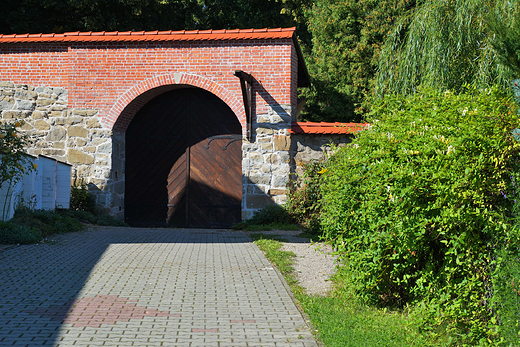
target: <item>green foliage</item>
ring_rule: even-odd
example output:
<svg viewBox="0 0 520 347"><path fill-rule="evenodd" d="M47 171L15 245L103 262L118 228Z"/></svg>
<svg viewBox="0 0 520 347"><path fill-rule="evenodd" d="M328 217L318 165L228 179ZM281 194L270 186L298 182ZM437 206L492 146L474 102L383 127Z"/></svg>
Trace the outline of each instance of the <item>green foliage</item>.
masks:
<svg viewBox="0 0 520 347"><path fill-rule="evenodd" d="M36 168L36 166L31 165L30 157L24 153L24 148L31 143L27 134L23 134L16 128L22 126L24 121L13 123L4 123L0 125L0 188L7 187L7 191L4 203L4 208L2 212L3 220L6 219L6 213L9 208L8 200L13 193L12 189L23 177L27 173Z"/></svg>
<svg viewBox="0 0 520 347"><path fill-rule="evenodd" d="M0 163L0 188L5 183L15 183L22 179L24 174L29 171L34 169L34 167L30 165L29 157L24 152L24 148L30 144L30 141L27 135L20 133L17 127L21 126L22 122L17 122L15 123L5 123L0 126L0 154L1 158Z"/></svg>
<svg viewBox="0 0 520 347"><path fill-rule="evenodd" d="M94 197L90 193L86 184L82 183L80 184L75 184L71 186L70 209L80 211L86 211L95 214L96 212L96 206Z"/></svg>
<svg viewBox="0 0 520 347"><path fill-rule="evenodd" d="M305 24L298 18L302 15L300 8L306 4L308 0L271 1L267 0L165 0L80 0L2 0L3 19L0 23L0 32L5 34L20 33L40 33L77 31L180 30L209 29L259 28L268 27L287 27L296 25L304 32Z"/></svg>
<svg viewBox="0 0 520 347"><path fill-rule="evenodd" d="M253 218L240 222L233 226L234 229L238 229L250 231L264 231L277 229L278 230L298 230L300 226L294 225L293 220L284 207L276 204L268 205L254 214Z"/></svg>
<svg viewBox="0 0 520 347"><path fill-rule="evenodd" d="M414 327L410 326L410 316L406 313L378 309L358 304L350 298L340 296L322 297L316 296L304 297L298 296L302 307L310 318L313 325L318 331L318 335L326 347L364 347L383 346L388 347L431 346L435 345L420 334Z"/></svg>
<svg viewBox="0 0 520 347"><path fill-rule="evenodd" d="M69 216L64 216L57 212L52 210L32 210L22 207L17 210L14 217L9 221L14 225L21 225L28 229L33 229L35 233L39 234L42 237L46 237L50 235L55 234L79 231L83 228L79 221Z"/></svg>
<svg viewBox="0 0 520 347"><path fill-rule="evenodd" d="M127 224L108 215L96 215L88 211L72 210L35 210L22 206L17 209L13 218L7 222L0 222L0 244L30 244L39 242L46 237L56 234L79 231L83 229L83 223L88 223L107 226L128 226Z"/></svg>
<svg viewBox="0 0 520 347"><path fill-rule="evenodd" d="M497 2L494 9L487 17L487 22L490 29L495 34L495 40L491 42L498 56L498 61L511 70L511 76L520 76L520 0L508 0Z"/></svg>
<svg viewBox="0 0 520 347"><path fill-rule="evenodd" d="M83 223L88 223L103 226L129 226L125 222L114 217L109 215L103 214L97 214L90 211L80 210L59 210L57 211L60 215L70 217L75 219Z"/></svg>
<svg viewBox="0 0 520 347"><path fill-rule="evenodd" d="M321 197L320 188L320 178L324 171L322 162L312 162L304 166L302 176L297 178L291 183L290 190L287 201L283 206L277 205L268 205L258 212L250 219L237 224L234 228L251 231L274 230L272 229L287 230L297 230L302 228L314 236L319 233L320 229L319 221L320 211L320 202Z"/></svg>
<svg viewBox="0 0 520 347"><path fill-rule="evenodd" d="M495 305L499 322L499 334L504 340L504 345L516 346L520 340L520 260L519 241L517 236L516 243L511 242L509 246L499 250L497 253L497 265L493 277L493 296L492 301Z"/></svg>
<svg viewBox="0 0 520 347"><path fill-rule="evenodd" d="M237 230L252 231L256 231L258 232L274 230L300 230L301 228L300 226L295 224L289 223L278 223L260 224L250 225L246 221L238 224L233 227Z"/></svg>
<svg viewBox="0 0 520 347"><path fill-rule="evenodd" d="M344 262L353 291L366 302L386 306L402 307L414 303L423 308L420 315L431 334L441 331L461 333L459 343L475 343L496 336L495 322L487 298L494 246L510 237L512 200L506 198L511 192L510 175L520 169L518 159L520 144L511 137L511 130L517 126L520 120L510 99L506 99L495 89L480 91L467 89L464 94L440 93L427 90L410 97L388 96L373 109L370 129L360 133L353 143L340 150L327 164L328 171L322 178L322 225L325 237L337 247Z"/></svg>
<svg viewBox="0 0 520 347"><path fill-rule="evenodd" d="M0 223L0 244L27 244L39 242L44 238L53 234L78 231L82 229L82 224L75 219L69 216L64 216L54 211L42 210L34 210L24 207L19 207L14 216L10 221Z"/></svg>
<svg viewBox="0 0 520 347"><path fill-rule="evenodd" d="M506 87L509 76L508 71L496 63L496 53L493 47L493 33L487 25L488 17L495 6L502 8L511 0L460 0L456 1L434 0L424 2L409 16L403 17L385 41L379 57L379 71L377 81L377 93L380 97L387 93L398 93L409 94L417 91L418 86L422 85L441 91L448 90L461 91L465 84L471 83L480 88L486 88L497 82Z"/></svg>
<svg viewBox="0 0 520 347"><path fill-rule="evenodd" d="M511 187L511 195L507 198L513 200L514 204L512 209L514 226L515 226L501 242L495 245L495 256L494 269L492 277L493 296L491 299L495 312L496 311L499 323L498 331L503 340L503 345L508 346L516 346L520 341L520 188L519 184L520 180L520 172L515 172L512 174Z"/></svg>
<svg viewBox="0 0 520 347"><path fill-rule="evenodd" d="M307 12L309 30L312 35L312 50L307 61L312 80L313 87L303 94L307 99L307 112L303 116L305 120L322 121L359 121L365 110L365 98L367 94L372 94L377 67L381 44L397 20L406 14L415 7L415 0L400 0L396 1L380 0L316 0Z"/></svg>
<svg viewBox="0 0 520 347"><path fill-rule="evenodd" d="M295 253L281 250L284 240L274 235L252 234L255 244L264 252L266 256L281 272L291 287L293 293L301 306L310 319L320 340L328 346L344 347L349 346L430 346L435 345L420 335L418 330L410 325L410 316L405 312L400 312L370 308L360 304L350 296L343 295L344 292L337 292L331 297L305 295L305 290L299 286L292 267L294 261Z"/></svg>
<svg viewBox="0 0 520 347"><path fill-rule="evenodd" d="M254 240L256 245L265 253L267 259L277 267L283 275L287 276L288 275L290 276L293 270L294 258L296 256L293 252L285 251L281 250L282 244L280 241L284 241L275 235L253 234L249 236ZM291 275L289 283L294 284L295 280Z"/></svg>
<svg viewBox="0 0 520 347"><path fill-rule="evenodd" d="M5 244L9 245L16 244L32 244L41 241L42 237L40 233L34 229L24 225L16 223L10 222L12 221L6 222L0 221L0 244Z"/></svg>
<svg viewBox="0 0 520 347"><path fill-rule="evenodd" d="M319 233L319 225L321 190L320 177L325 171L321 162L312 162L303 166L303 173L301 177L297 177L293 183L286 203L284 207L293 220L302 226L308 231L314 234Z"/></svg>
<svg viewBox="0 0 520 347"><path fill-rule="evenodd" d="M265 206L263 209L256 212L252 218L246 221L250 225L263 225L275 223L281 224L286 223L292 221L286 210L282 206L275 204Z"/></svg>

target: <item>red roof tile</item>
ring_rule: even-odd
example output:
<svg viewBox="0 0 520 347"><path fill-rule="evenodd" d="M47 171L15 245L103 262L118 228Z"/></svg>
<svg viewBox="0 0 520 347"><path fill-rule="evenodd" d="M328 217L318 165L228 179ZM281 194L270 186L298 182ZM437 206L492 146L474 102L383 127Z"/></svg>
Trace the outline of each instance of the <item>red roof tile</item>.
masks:
<svg viewBox="0 0 520 347"><path fill-rule="evenodd" d="M292 38L295 31L295 27L290 28L262 29L209 30L181 31L117 32L69 32L61 34L52 33L48 34L16 34L8 35L0 34L0 43L50 42L71 42L94 41L202 41L225 40L258 39L275 39Z"/></svg>
<svg viewBox="0 0 520 347"><path fill-rule="evenodd" d="M293 122L291 128L289 132L295 134L352 134L358 131L365 129L368 125L368 123L343 123L337 122L333 123L317 122Z"/></svg>

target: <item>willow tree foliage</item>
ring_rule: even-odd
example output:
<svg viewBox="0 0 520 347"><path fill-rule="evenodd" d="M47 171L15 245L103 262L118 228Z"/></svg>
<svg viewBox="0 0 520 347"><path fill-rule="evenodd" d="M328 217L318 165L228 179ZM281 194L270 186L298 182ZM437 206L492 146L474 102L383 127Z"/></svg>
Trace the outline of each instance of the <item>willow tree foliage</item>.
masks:
<svg viewBox="0 0 520 347"><path fill-rule="evenodd" d="M508 70L497 60L497 53L493 46L495 36L489 25L489 21L496 8L504 8L505 3L511 0L431 0L422 4L411 15L402 18L384 43L379 59L379 72L377 80L377 94L382 95L387 92L408 94L414 93L419 85L425 86L439 90L449 90L460 91L463 85L472 84L484 88L496 83L506 85L510 76Z"/></svg>
<svg viewBox="0 0 520 347"><path fill-rule="evenodd" d="M520 78L520 0L507 0L496 5L494 11L491 12L488 22L490 28L495 36L492 43L498 55L499 62L508 68L514 78Z"/></svg>
<svg viewBox="0 0 520 347"><path fill-rule="evenodd" d="M308 102L306 119L319 120L329 120L354 121L359 120L364 112L364 103L366 95L370 95L373 89L379 56L382 43L401 16L405 15L416 6L416 0L316 0L307 12L309 30L312 35L312 49L307 60L313 86L306 95Z"/></svg>

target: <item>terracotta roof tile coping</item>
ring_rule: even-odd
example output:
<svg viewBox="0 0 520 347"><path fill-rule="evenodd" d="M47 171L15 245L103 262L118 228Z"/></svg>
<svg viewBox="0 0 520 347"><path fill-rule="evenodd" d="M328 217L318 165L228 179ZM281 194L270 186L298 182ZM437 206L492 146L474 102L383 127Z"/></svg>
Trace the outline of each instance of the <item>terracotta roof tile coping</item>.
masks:
<svg viewBox="0 0 520 347"><path fill-rule="evenodd" d="M337 122L333 123L319 122L293 122L291 128L288 132L295 134L352 134L368 127L368 123L343 123Z"/></svg>
<svg viewBox="0 0 520 347"><path fill-rule="evenodd" d="M129 31L121 32L116 31L112 32L94 32L90 31L86 32L68 32L60 34L55 33L43 34L12 34L10 35L0 34L0 43L50 42L71 42L94 41L200 41L254 39L273 39L292 38L295 32L295 27L290 28L236 29L229 30L227 29L218 30L170 31L145 31L133 32Z"/></svg>

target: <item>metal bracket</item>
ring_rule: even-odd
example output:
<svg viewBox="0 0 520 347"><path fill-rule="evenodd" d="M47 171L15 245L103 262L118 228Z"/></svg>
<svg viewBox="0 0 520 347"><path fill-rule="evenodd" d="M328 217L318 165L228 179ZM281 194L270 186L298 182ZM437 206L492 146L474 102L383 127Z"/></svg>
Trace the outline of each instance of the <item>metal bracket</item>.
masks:
<svg viewBox="0 0 520 347"><path fill-rule="evenodd" d="M233 142L238 141L242 139L242 136L240 135L218 135L208 138L207 146L204 148L209 149L210 145L211 142L216 139L221 139L230 140L230 141L226 143L226 145L221 149L226 150L230 143L231 144Z"/></svg>
<svg viewBox="0 0 520 347"><path fill-rule="evenodd" d="M246 116L246 136L247 140L251 142L252 136L252 84L254 79L251 75L246 73L241 70L235 70L234 75L240 79L242 93Z"/></svg>

